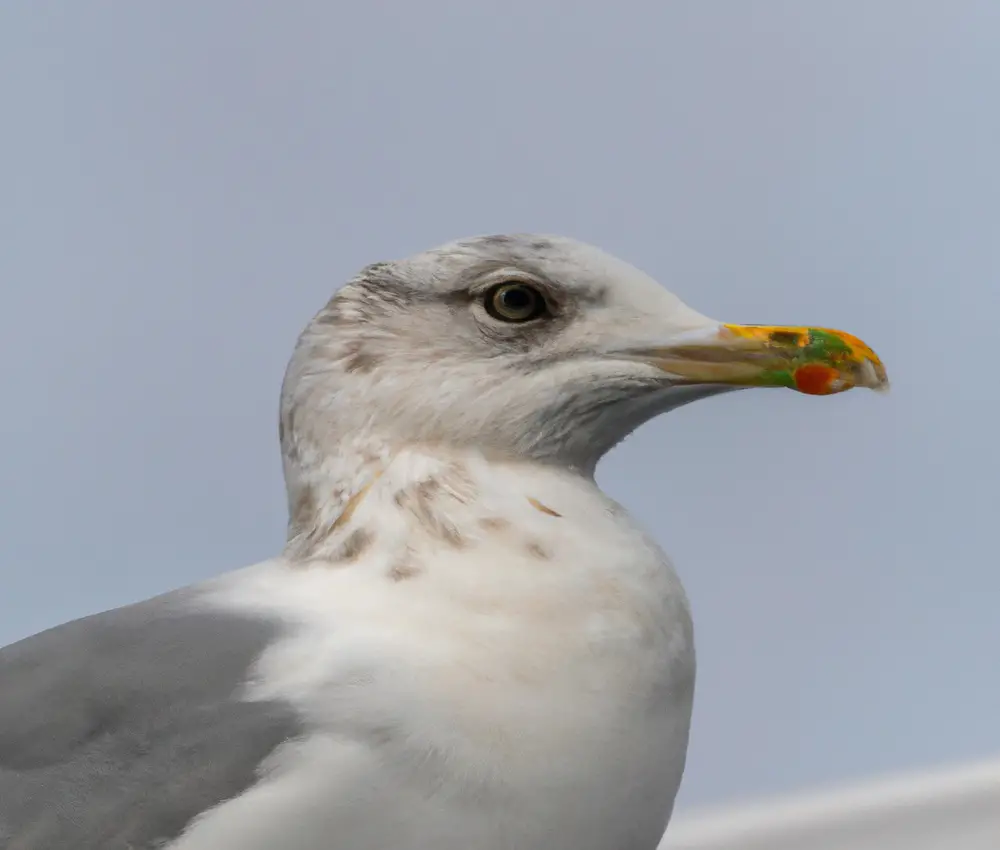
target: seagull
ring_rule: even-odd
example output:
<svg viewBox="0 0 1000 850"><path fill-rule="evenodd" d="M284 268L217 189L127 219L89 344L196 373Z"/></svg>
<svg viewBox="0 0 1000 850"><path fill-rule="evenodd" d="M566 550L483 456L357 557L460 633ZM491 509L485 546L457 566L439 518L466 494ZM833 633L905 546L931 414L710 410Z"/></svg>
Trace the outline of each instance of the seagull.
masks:
<svg viewBox="0 0 1000 850"><path fill-rule="evenodd" d="M727 324L700 315L641 271L601 250L564 237L514 233L463 239L405 259L369 265L330 299L299 337L281 389L279 434L289 509L287 542L280 556L154 598L58 626L0 650L0 846L15 850L655 850L667 825L685 764L695 676L692 622L682 584L658 544L594 483L598 460L644 421L694 400L745 387L788 387L814 396L887 385L885 368L869 346L847 333L819 328Z"/></svg>

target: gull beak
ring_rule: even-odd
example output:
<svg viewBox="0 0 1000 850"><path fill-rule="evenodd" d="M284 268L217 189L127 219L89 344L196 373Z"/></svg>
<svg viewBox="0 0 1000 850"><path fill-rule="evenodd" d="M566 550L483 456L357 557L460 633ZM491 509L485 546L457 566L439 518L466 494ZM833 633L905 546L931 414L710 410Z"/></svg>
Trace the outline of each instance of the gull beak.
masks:
<svg viewBox="0 0 1000 850"><path fill-rule="evenodd" d="M654 365L669 375L677 384L726 385L737 387L788 387L807 394L822 395L837 393L856 387L888 390L887 372L879 358L869 346L856 337L842 331L810 327L716 324L704 329L686 331L674 344L630 351L630 356Z"/></svg>

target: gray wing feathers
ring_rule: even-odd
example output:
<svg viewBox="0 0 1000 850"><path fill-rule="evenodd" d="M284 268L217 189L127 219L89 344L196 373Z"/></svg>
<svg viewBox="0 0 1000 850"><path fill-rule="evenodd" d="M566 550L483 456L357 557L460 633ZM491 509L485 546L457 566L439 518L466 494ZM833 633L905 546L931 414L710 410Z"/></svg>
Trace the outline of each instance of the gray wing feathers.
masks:
<svg viewBox="0 0 1000 850"><path fill-rule="evenodd" d="M283 704L239 701L238 690L254 660L278 631L270 622L197 610L190 592L178 592L60 626L0 650L0 846L8 850L142 850L161 846L180 833L195 815L249 788L264 757L297 732L294 714Z"/></svg>

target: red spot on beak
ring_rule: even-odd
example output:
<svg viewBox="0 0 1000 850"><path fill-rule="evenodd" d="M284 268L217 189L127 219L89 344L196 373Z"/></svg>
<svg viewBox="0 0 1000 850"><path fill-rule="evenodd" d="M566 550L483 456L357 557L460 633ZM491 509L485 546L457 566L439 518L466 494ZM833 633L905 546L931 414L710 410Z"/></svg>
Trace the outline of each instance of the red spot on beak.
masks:
<svg viewBox="0 0 1000 850"><path fill-rule="evenodd" d="M821 395L830 394L837 391L835 383L839 377L838 371L832 367L821 364L807 364L795 370L793 377L797 389L804 394Z"/></svg>

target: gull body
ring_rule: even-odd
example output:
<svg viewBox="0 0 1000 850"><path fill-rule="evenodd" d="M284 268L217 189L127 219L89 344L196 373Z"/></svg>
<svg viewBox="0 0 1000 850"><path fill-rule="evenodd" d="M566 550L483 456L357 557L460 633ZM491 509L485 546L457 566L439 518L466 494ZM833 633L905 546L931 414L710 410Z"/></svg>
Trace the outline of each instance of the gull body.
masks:
<svg viewBox="0 0 1000 850"><path fill-rule="evenodd" d="M683 770L694 683L694 659L690 615L680 583L658 547L589 481L560 469L488 461L474 453L447 455L406 448L393 457L340 533L344 541L360 531L372 534L366 549L348 562L319 562L302 569L279 559L221 579L206 602L278 620L293 629L263 654L245 698L288 701L308 720L309 733L273 753L266 780L197 821L176 845L181 850L237 846L245 848L467 848L654 848L662 835ZM429 481L438 481L429 523L398 495L415 492Z"/></svg>
<svg viewBox="0 0 1000 850"><path fill-rule="evenodd" d="M9 850L124 850L130 848L281 850L655 850L669 819L685 761L696 671L691 617L683 590L664 552L594 482L595 467L606 451L650 417L708 395L750 385L787 386L818 393L885 384L883 365L859 339L820 329L723 325L700 315L635 268L592 247L559 237L514 235L465 239L404 260L370 265L330 300L301 335L282 388L279 432L289 504L288 542L279 557L152 600L71 623L0 650L0 688L17 696L0 709L0 840Z"/></svg>

